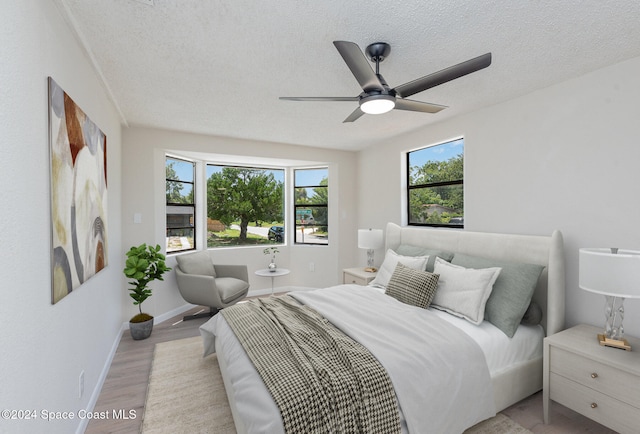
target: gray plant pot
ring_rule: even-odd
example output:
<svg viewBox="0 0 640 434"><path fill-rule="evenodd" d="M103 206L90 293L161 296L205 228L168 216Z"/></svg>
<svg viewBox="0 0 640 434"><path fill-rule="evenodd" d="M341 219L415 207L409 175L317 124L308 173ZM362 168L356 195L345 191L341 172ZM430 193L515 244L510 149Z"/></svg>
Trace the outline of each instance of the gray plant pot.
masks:
<svg viewBox="0 0 640 434"><path fill-rule="evenodd" d="M130 334L134 340L142 340L147 338L151 335L153 326L153 319L144 322L134 323L130 322L129 325Z"/></svg>

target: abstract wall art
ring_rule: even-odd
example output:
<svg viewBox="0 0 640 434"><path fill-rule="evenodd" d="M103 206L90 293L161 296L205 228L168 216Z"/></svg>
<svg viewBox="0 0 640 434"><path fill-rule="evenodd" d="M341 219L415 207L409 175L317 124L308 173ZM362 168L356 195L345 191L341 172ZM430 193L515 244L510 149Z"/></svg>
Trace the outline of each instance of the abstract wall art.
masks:
<svg viewBox="0 0 640 434"><path fill-rule="evenodd" d="M53 79L49 76L49 119L51 174L51 215L52 251L51 258L52 292L51 302L55 304L107 266L107 143L105 135L62 89Z"/></svg>

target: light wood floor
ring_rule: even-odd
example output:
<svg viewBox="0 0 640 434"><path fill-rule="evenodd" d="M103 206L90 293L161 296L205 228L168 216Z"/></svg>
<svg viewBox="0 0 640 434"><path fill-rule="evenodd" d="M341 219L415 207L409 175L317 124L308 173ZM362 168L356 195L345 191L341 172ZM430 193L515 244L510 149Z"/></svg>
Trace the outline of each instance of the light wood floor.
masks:
<svg viewBox="0 0 640 434"><path fill-rule="evenodd" d="M126 420L91 420L85 433L90 434L124 433L131 434L140 432L148 383L155 344L161 342L199 336L199 326L208 319L198 319L181 322L182 315L153 326L154 328L151 337L142 341L133 341L128 331L124 332L96 405L94 411L99 412L106 411L111 415L113 410L124 410L128 414L129 410L134 410L137 417ZM550 415L552 424L544 425L542 417L542 393L539 392L507 409L502 412L534 433L555 434L591 433L596 434L609 434L614 432L552 401ZM184 314L194 313L202 308L197 308Z"/></svg>

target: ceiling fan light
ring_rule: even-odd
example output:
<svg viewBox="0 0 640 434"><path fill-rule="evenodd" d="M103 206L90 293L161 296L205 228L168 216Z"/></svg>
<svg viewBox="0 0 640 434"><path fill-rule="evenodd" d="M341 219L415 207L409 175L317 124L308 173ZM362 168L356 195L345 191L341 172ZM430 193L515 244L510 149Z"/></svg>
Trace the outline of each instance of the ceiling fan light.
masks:
<svg viewBox="0 0 640 434"><path fill-rule="evenodd" d="M382 114L391 111L395 106L395 97L388 95L374 95L367 97L363 98L360 102L360 107L362 111L368 114Z"/></svg>

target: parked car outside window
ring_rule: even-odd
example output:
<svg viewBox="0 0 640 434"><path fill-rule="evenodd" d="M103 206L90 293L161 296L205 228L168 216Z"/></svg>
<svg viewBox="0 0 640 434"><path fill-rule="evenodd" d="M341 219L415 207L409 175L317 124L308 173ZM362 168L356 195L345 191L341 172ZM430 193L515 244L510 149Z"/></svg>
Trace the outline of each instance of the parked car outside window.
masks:
<svg viewBox="0 0 640 434"><path fill-rule="evenodd" d="M273 226L269 229L268 234L268 238L269 240L273 240L277 242L283 242L284 238L284 227L282 226Z"/></svg>

